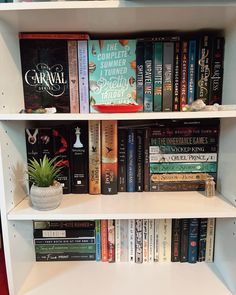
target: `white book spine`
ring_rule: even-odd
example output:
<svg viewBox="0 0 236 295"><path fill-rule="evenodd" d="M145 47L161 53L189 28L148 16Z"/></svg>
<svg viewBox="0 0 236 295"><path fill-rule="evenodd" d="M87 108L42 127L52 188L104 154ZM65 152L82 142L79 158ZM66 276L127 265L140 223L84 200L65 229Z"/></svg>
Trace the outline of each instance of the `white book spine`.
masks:
<svg viewBox="0 0 236 295"><path fill-rule="evenodd" d="M120 252L121 248L120 233L120 220L118 219L116 220L115 221L115 260L116 262L120 262Z"/></svg>
<svg viewBox="0 0 236 295"><path fill-rule="evenodd" d="M122 220L121 218L120 223L120 262L128 262L128 220Z"/></svg>
<svg viewBox="0 0 236 295"><path fill-rule="evenodd" d="M213 262L214 248L214 244L215 226L215 218L208 218L207 227L206 247L205 261L208 262Z"/></svg>
<svg viewBox="0 0 236 295"><path fill-rule="evenodd" d="M128 219L128 235L129 251L129 262L135 262L135 221L134 219L130 219L129 221Z"/></svg>
<svg viewBox="0 0 236 295"><path fill-rule="evenodd" d="M143 222L143 263L147 263L149 261L148 254L149 247L148 246L148 235L149 237L148 230L149 228L148 219L144 219Z"/></svg>
<svg viewBox="0 0 236 295"><path fill-rule="evenodd" d="M158 262L159 260L159 227L160 221L159 219L155 219L154 222L154 262Z"/></svg>
<svg viewBox="0 0 236 295"><path fill-rule="evenodd" d="M200 162L216 162L217 160L217 153L205 153L185 154L158 154L154 153L149 156L150 163L169 162L175 162L182 163L189 162L187 163L195 162L199 163Z"/></svg>
<svg viewBox="0 0 236 295"><path fill-rule="evenodd" d="M159 262L170 262L171 260L171 236L172 220L170 219L164 219L160 220L160 229L159 234L160 232L159 249Z"/></svg>
<svg viewBox="0 0 236 295"><path fill-rule="evenodd" d="M155 232L154 219L149 219L149 233L148 237L149 237L148 243L149 249L148 254L149 252L149 262L154 262L154 236Z"/></svg>

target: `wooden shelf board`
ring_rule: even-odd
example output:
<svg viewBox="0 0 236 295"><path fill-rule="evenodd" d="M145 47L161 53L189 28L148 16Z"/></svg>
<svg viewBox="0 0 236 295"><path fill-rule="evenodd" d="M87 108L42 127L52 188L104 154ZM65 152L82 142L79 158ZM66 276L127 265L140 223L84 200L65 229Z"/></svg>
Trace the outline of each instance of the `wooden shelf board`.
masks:
<svg viewBox="0 0 236 295"><path fill-rule="evenodd" d="M101 113L79 114L68 113L46 114L0 114L0 120L5 121L5 120L10 121L36 121L41 120L45 121L54 120L69 120L67 121L74 120L131 120L164 119L185 119L208 118L236 118L236 109L231 111L219 111L211 112L207 111L197 112L151 112L129 113Z"/></svg>
<svg viewBox="0 0 236 295"><path fill-rule="evenodd" d="M195 264L167 263L134 264L130 263L116 263L112 264L99 262L40 262L35 264L20 291L17 295L30 295L55 294L59 295L72 294L110 294L114 295L127 294L131 294L142 295L148 293L171 295L176 294L189 295L209 294L220 295L231 295L229 291L210 268L210 266L204 262Z"/></svg>
<svg viewBox="0 0 236 295"><path fill-rule="evenodd" d="M100 219L150 219L154 218L158 219L165 218L189 218L193 217L197 218L210 217L236 217L236 208L222 199L220 196L209 198L205 197L202 192L190 191L192 192L162 192L120 193L117 195L78 195L74 194L64 195L61 205L56 209L49 211L41 211L33 209L30 205L29 198L26 198L8 213L8 220L53 220Z"/></svg>

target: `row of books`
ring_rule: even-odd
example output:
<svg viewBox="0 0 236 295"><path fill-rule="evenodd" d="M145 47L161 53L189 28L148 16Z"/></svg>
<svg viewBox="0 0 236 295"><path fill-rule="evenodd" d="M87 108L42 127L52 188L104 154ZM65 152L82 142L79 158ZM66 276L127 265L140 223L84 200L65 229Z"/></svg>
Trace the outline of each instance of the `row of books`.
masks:
<svg viewBox="0 0 236 295"><path fill-rule="evenodd" d="M191 218L189 219L140 219L118 220L74 221L34 221L34 243L35 247L36 261L88 260L95 260L105 262L130 262L135 263L170 262L186 262L193 263L205 261L208 262L213 262L214 244L215 218Z"/></svg>
<svg viewBox="0 0 236 295"><path fill-rule="evenodd" d="M55 107L57 112L70 113L83 113L96 112L93 106L97 104L124 104L137 103L143 105L143 110L147 112L156 111L181 111L184 105L192 103L195 99L200 98L207 104L221 103L223 79L224 38L205 33L198 37L194 34L189 37L158 37L138 39L102 40L90 40L90 35L81 33L19 33L25 108L27 112L42 108Z"/></svg>
<svg viewBox="0 0 236 295"><path fill-rule="evenodd" d="M210 174L216 182L217 172L218 142L219 132L219 119L213 119L209 122L202 120L181 120L177 122L172 120L144 122L140 121L119 122L115 120L105 121L79 121L75 123L62 126L44 127L26 129L27 160L42 158L45 154L50 158L58 155L61 160L62 172L58 179L63 185L64 193L116 194L118 192L162 191L205 190L205 182Z"/></svg>

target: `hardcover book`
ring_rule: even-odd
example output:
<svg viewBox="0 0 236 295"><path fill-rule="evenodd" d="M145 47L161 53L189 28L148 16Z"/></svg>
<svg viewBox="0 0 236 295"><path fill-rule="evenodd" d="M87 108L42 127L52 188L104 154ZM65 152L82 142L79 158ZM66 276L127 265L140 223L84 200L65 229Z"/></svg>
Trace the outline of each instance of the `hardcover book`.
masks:
<svg viewBox="0 0 236 295"><path fill-rule="evenodd" d="M20 39L20 47L22 71L23 84L25 108L27 110L31 110L48 107L55 107L58 113L70 113L70 107L69 83L68 50L67 40L51 40L29 39Z"/></svg>
<svg viewBox="0 0 236 295"><path fill-rule="evenodd" d="M89 78L90 100L90 112L96 112L93 108L93 104L115 104L130 103L136 101L136 53L135 55L136 47L136 40L88 40L89 48Z"/></svg>

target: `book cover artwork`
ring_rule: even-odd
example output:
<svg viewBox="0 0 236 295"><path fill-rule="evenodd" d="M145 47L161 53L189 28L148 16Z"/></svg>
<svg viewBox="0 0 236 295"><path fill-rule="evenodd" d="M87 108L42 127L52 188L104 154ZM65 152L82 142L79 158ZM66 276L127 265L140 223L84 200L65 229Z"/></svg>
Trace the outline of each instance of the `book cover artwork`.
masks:
<svg viewBox="0 0 236 295"><path fill-rule="evenodd" d="M89 44L89 71L90 103L90 111L95 112L92 106L95 104L116 104L133 103L136 99L136 57L135 53L136 49L136 40L92 40L88 42Z"/></svg>
<svg viewBox="0 0 236 295"><path fill-rule="evenodd" d="M43 107L55 107L59 113L70 113L69 83L68 64L68 55L67 40L26 40L22 39L20 42L21 57L23 82L25 106L26 109L32 109L32 110Z"/></svg>

